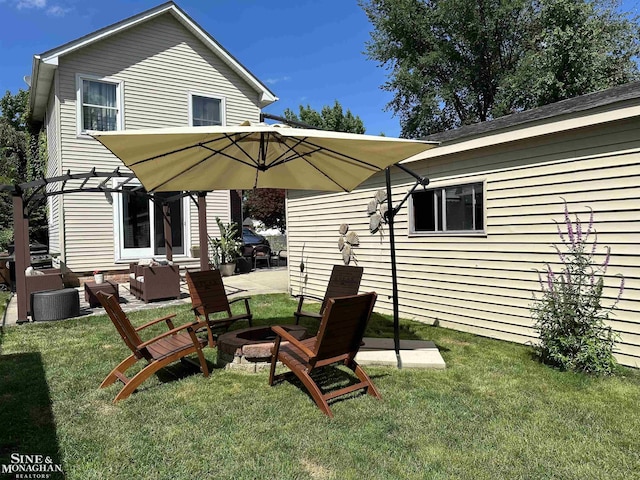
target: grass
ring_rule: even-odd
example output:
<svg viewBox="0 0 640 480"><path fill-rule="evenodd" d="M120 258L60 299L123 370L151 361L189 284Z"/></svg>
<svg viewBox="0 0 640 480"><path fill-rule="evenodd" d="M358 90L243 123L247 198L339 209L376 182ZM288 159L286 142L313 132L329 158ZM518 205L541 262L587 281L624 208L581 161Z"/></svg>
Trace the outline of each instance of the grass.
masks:
<svg viewBox="0 0 640 480"><path fill-rule="evenodd" d="M402 322L402 337L435 340L448 366L442 371L367 367L383 397L381 402L363 394L331 404L336 418L328 420L298 385L287 382L269 388L266 373L252 374L214 369L209 379L180 363L146 382L137 393L114 406L111 402L121 385L101 390L96 388L107 372L129 353L106 316L6 328L3 335L0 368L0 465L6 462L10 452L50 455L54 462L62 464L68 479L191 479L195 478L274 479L548 479L640 479L640 372L621 367L615 377L599 378L556 371L535 361L531 348L410 322ZM284 295L262 295L251 300L259 324L288 323L296 303ZM389 335L392 329L389 317L375 316L369 328L369 335ZM137 325L161 314L164 309L130 314ZM179 320L191 320L187 307L179 308ZM217 351L207 348L206 356L213 365Z"/></svg>

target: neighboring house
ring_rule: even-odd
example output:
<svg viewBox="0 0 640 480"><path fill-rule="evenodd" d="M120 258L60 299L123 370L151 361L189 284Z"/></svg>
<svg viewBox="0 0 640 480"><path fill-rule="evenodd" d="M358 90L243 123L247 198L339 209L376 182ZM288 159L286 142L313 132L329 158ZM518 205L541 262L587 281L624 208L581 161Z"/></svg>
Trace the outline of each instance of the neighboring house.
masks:
<svg viewBox="0 0 640 480"><path fill-rule="evenodd" d="M400 317L514 342L527 343L537 339L530 313L533 292L540 292L537 270L543 270L547 262L558 265L557 256L551 245L559 241L556 222L564 226L564 203L584 221L589 221L589 208L594 209L599 253L610 245L612 254L606 282L604 305L610 305L618 292L619 279L613 276L620 273L626 278L624 294L610 323L622 338L617 344L617 359L624 364L640 368L640 81L426 138L442 142L440 146L415 157L404 165L432 181L424 190L421 186L400 209L395 223L399 287ZM325 194L288 191L287 204L288 245L292 293L323 294L332 264L342 263L337 247L339 224L346 223L360 236L360 245L354 249L358 264L365 268L361 291L378 291L378 311L391 312L390 255L388 233L370 235L367 204L385 184L384 175L378 173L351 194ZM393 199L396 206L415 183L409 175L392 168ZM304 274L296 267L304 261Z"/></svg>
<svg viewBox="0 0 640 480"><path fill-rule="evenodd" d="M114 130L196 125L234 125L246 120L259 122L261 109L277 100L274 94L173 2L169 2L34 57L30 94L30 106L34 120L45 122L48 145L47 177L88 171L94 167L101 172L126 169L118 159L87 134L86 130ZM124 269L130 260L163 256L164 238L160 208L127 193L111 195L84 192L49 197L48 204L51 253L60 253L60 260L75 273ZM198 225L196 204L187 197L172 204L173 246L174 260L187 264L191 257L190 247L198 244ZM229 222L232 210L230 191L210 192L207 197L208 229L210 235L217 235L215 216ZM135 188L134 181L125 188Z"/></svg>

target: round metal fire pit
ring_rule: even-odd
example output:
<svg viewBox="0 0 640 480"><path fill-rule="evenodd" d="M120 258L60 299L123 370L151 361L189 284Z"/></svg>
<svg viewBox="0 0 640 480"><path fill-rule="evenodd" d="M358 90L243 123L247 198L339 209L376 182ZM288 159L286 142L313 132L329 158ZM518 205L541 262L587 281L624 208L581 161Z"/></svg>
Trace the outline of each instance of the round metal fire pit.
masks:
<svg viewBox="0 0 640 480"><path fill-rule="evenodd" d="M232 331L221 335L217 338L218 358L218 367L241 369L246 371L255 372L270 365L272 347L276 336L268 326L261 326ZM296 338L301 340L309 337L305 328L298 325L280 325Z"/></svg>

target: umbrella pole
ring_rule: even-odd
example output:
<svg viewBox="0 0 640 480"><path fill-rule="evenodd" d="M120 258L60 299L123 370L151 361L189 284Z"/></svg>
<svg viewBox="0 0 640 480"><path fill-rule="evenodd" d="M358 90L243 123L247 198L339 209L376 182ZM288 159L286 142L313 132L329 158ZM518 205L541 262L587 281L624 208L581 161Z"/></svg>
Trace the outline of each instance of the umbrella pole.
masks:
<svg viewBox="0 0 640 480"><path fill-rule="evenodd" d="M398 369L402 368L402 363L400 355L399 322L399 303L397 277L396 256L394 230L394 222L395 212L392 203L390 166L385 169L386 181L387 203L388 204L387 215L387 220L389 228L390 249L392 281L393 320L394 324L394 347L396 355Z"/></svg>
<svg viewBox="0 0 640 480"><path fill-rule="evenodd" d="M396 207L393 207L392 202L390 166L385 169L386 181L387 205L386 219L389 226L390 250L392 277L392 292L393 306L394 328L394 344L397 360L398 368L402 368L402 363L400 355L399 322L399 302L397 272L394 227L395 216L406 201L420 185L424 188L429 184L429 179L421 176L401 164L394 164L399 168L416 179L415 184Z"/></svg>

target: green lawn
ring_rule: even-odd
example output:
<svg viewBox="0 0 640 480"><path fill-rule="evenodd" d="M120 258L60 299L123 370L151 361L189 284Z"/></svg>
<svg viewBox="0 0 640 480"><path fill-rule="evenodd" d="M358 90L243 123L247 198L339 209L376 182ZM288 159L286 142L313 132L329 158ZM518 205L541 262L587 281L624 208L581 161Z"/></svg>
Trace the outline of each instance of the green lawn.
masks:
<svg viewBox="0 0 640 480"><path fill-rule="evenodd" d="M68 479L319 479L520 479L625 479L640 478L640 371L621 368L614 378L596 378L557 371L537 363L528 347L403 321L403 337L434 340L448 365L446 371L432 371L367 367L383 398L381 402L363 394L333 403L334 420L327 419L297 384L286 382L269 388L266 373L252 374L214 369L209 379L179 364L147 382L127 400L111 404L121 384L99 391L98 385L111 368L129 353L107 317L82 318L50 323L23 325L4 329L0 341L0 465L7 464L10 452L50 455L55 463L61 463ZM251 299L258 323L288 323L296 302L284 295L264 295ZM391 323L387 317L375 316L368 335L391 335ZM138 325L167 310L131 314ZM179 320L190 321L188 306L180 308ZM213 366L217 351L207 348L206 356Z"/></svg>

